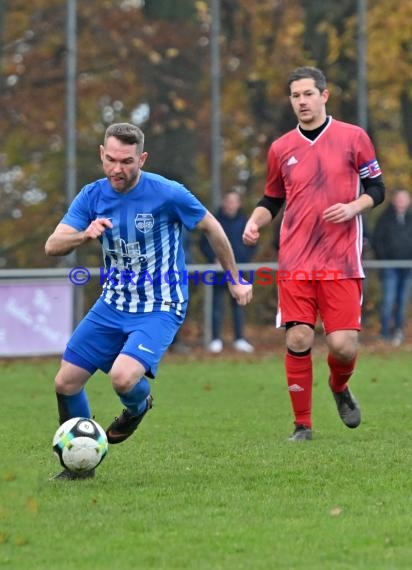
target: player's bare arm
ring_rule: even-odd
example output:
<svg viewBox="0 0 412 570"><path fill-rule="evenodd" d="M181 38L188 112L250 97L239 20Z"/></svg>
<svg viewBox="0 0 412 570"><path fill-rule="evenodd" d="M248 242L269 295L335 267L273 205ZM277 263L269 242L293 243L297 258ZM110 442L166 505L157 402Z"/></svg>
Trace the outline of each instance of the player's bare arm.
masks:
<svg viewBox="0 0 412 570"><path fill-rule="evenodd" d="M204 218L198 223L197 228L205 232L211 246L215 253L217 258L223 269L231 275L233 282L228 281L228 286L231 294L236 300L239 305L247 305L252 299L252 284L239 283L239 274L231 245L221 225L211 213L207 212Z"/></svg>
<svg viewBox="0 0 412 570"><path fill-rule="evenodd" d="M245 245L252 246L256 245L260 237L259 229L269 224L272 220L272 216L270 211L263 207L259 206L254 209L245 227L243 234L243 241Z"/></svg>
<svg viewBox="0 0 412 570"><path fill-rule="evenodd" d="M324 210L323 215L324 220L331 223L341 223L350 220L356 216L370 209L374 206L374 202L371 196L364 194L357 199L347 204L339 203L333 205Z"/></svg>
<svg viewBox="0 0 412 570"><path fill-rule="evenodd" d="M45 245L45 253L49 256L62 256L68 254L79 246L91 240L96 239L102 235L107 228L111 228L114 226L109 218L100 218L91 222L89 226L83 231L79 231L72 227L66 224L58 224L56 228L47 241Z"/></svg>

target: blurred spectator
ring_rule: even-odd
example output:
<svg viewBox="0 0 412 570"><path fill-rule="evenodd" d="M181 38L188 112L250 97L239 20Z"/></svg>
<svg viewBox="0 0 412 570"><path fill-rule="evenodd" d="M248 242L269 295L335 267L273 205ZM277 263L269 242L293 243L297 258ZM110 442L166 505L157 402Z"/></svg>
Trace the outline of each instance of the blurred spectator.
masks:
<svg viewBox="0 0 412 570"><path fill-rule="evenodd" d="M377 260L412 260L412 223L411 198L409 193L405 190L396 190L393 195L389 204L378 219L372 236L372 244ZM404 329L410 298L410 290L412 273L410 268L389 267L381 269L380 275L382 294L380 313L381 325L381 336L383 340L392 341L393 346L398 346L404 341Z"/></svg>
<svg viewBox="0 0 412 570"><path fill-rule="evenodd" d="M240 196L235 190L230 190L224 195L221 206L215 215L225 231L232 246L237 263L249 263L256 248L244 245L242 239L243 232L247 219L241 208L242 204ZM213 287L212 326L212 340L209 346L209 352L220 353L223 349L223 343L221 335L224 313L224 305L227 287L224 280L224 272L217 272L214 277L215 283ZM233 321L234 340L233 345L237 351L249 353L254 352L254 348L244 337L244 307L239 306L229 294ZM209 263L218 263L207 239L202 235L199 248Z"/></svg>

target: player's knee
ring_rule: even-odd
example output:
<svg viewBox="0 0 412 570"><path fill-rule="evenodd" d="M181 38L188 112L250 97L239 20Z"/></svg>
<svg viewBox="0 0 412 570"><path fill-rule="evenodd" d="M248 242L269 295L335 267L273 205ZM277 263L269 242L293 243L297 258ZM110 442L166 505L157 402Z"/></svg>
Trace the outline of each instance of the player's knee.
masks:
<svg viewBox="0 0 412 570"><path fill-rule="evenodd" d="M66 395L68 395L68 388L69 388L68 384L62 376L62 375L57 374L55 378L55 389L56 393Z"/></svg>
<svg viewBox="0 0 412 570"><path fill-rule="evenodd" d="M357 355L357 349L353 346L345 345L347 346L334 347L330 349L331 354L339 361L344 363L348 363L352 361Z"/></svg>
<svg viewBox="0 0 412 570"><path fill-rule="evenodd" d="M111 378L113 389L118 393L125 393L131 390L135 382L135 379L132 379L129 374L120 371L116 371L111 373Z"/></svg>
<svg viewBox="0 0 412 570"><path fill-rule="evenodd" d="M310 349L312 346L314 337L314 333L313 329L309 326L305 324L298 324L287 329L286 338L287 347L291 350L295 352L303 352Z"/></svg>
<svg viewBox="0 0 412 570"><path fill-rule="evenodd" d="M338 331L328 336L328 343L331 354L337 359L342 362L350 362L356 357L358 350L358 335L356 331Z"/></svg>
<svg viewBox="0 0 412 570"><path fill-rule="evenodd" d="M113 364L112 368L110 371L110 376L113 388L118 394L124 394L130 391L141 379L145 373L145 369L142 363L133 358L120 354Z"/></svg>
<svg viewBox="0 0 412 570"><path fill-rule="evenodd" d="M138 373L132 372L128 370L120 369L116 369L111 371L111 375L110 373L113 388L117 393L122 394L129 392L141 379L143 376Z"/></svg>
<svg viewBox="0 0 412 570"><path fill-rule="evenodd" d="M65 374L64 371L59 371L55 378L55 389L56 393L64 395L72 395L77 393L81 390L84 385L83 378L79 378L75 376Z"/></svg>

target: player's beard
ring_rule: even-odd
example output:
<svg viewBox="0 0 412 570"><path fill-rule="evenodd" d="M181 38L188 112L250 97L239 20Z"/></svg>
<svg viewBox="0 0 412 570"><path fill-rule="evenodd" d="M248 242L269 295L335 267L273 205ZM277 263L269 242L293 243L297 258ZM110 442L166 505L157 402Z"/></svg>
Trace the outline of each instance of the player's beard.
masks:
<svg viewBox="0 0 412 570"><path fill-rule="evenodd" d="M121 193L125 193L132 189L136 184L138 180L139 176L139 172L130 177L126 177L125 175L114 176L112 175L109 179L112 186L115 190Z"/></svg>

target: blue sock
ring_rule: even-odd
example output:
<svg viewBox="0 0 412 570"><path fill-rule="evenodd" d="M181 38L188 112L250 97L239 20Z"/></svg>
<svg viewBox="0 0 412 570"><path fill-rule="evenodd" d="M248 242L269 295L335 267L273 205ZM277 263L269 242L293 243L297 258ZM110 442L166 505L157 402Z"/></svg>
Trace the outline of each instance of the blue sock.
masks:
<svg viewBox="0 0 412 570"><path fill-rule="evenodd" d="M83 388L79 393L72 395L65 395L56 393L60 424L74 417L82 417L91 418L91 413L86 392Z"/></svg>
<svg viewBox="0 0 412 570"><path fill-rule="evenodd" d="M143 377L130 391L124 394L118 394L121 401L124 405L133 415L137 416L141 414L146 410L147 404L146 399L150 392L150 384L147 378Z"/></svg>

